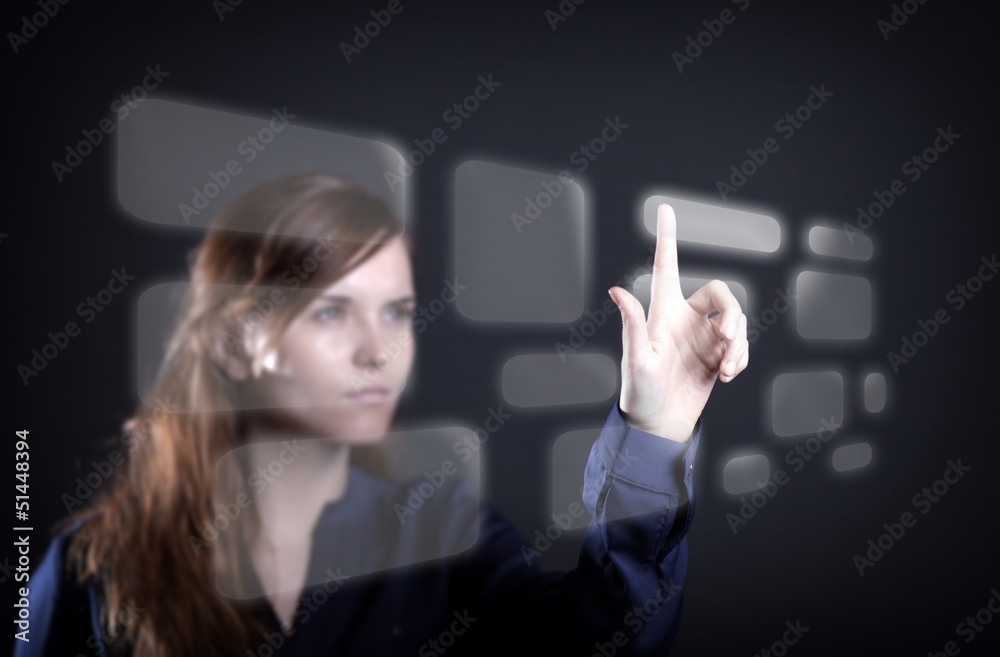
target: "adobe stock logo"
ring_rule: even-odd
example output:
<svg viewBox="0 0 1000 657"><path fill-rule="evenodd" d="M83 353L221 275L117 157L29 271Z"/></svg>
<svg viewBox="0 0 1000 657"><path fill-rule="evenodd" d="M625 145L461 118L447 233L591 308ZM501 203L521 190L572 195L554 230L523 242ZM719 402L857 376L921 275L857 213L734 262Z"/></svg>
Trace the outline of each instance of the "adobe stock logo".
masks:
<svg viewBox="0 0 1000 657"><path fill-rule="evenodd" d="M388 27L394 17L403 11L404 7L400 0L390 0L384 9L370 10L369 14L373 18L362 26L356 25L353 31L353 39L351 43L341 41L339 47L347 63L351 64L351 58L361 54L362 50L370 45L373 39L379 36L384 28Z"/></svg>
<svg viewBox="0 0 1000 657"><path fill-rule="evenodd" d="M210 202L226 189L233 179L243 173L243 167L239 159L229 159L218 171L210 170L206 175L207 180L200 186L192 187L192 195L190 203L182 202L178 204L178 210L184 223L189 225L191 216L196 216L209 207ZM248 134L245 139L234 147L236 154L242 156L243 165L251 163L290 123L297 116L288 111L286 105L279 110L276 106L272 110L272 116L267 125L259 129L256 134Z"/></svg>
<svg viewBox="0 0 1000 657"><path fill-rule="evenodd" d="M62 182L83 163L84 159L96 151L97 147L103 143L106 135L110 135L129 115L131 110L135 110L144 99L148 98L148 93L158 88L165 78L169 77L170 73L161 70L160 65L151 66L147 65L141 83L134 86L127 92L110 102L108 107L113 116L117 116L117 122L109 117L101 118L96 128L84 128L79 133L85 138L74 144L66 144L63 160L53 160L50 165L58 182Z"/></svg>
<svg viewBox="0 0 1000 657"><path fill-rule="evenodd" d="M731 172L728 181L720 179L715 184L722 200L726 201L742 187L769 161L770 155L779 151L781 144L773 137L767 137L760 147L747 147L746 152L749 157L738 165L732 164L729 168ZM825 89L825 84L821 83L818 87L814 85L809 88L811 92L803 104L778 119L774 125L775 132L783 136L783 140L789 140L812 118L814 113L825 106L834 93Z"/></svg>
<svg viewBox="0 0 1000 657"><path fill-rule="evenodd" d="M952 317L949 313L947 307L941 307L936 310L930 319L917 321L917 329L911 336L901 336L899 351L890 351L886 355L894 373L898 373L903 365L907 364L917 355L918 351L929 343L940 331L944 324L950 322ZM945 300L957 311L962 310L973 297L983 289L986 281L992 280L1000 269L995 253L988 258L984 255L980 259L981 264L976 273L961 284L955 286L946 293Z"/></svg>
<svg viewBox="0 0 1000 657"><path fill-rule="evenodd" d="M60 6L68 4L70 0L39 0L36 5L41 9L29 15L22 16L19 32L8 32L7 38L15 54L34 37L38 35L39 30L48 24L49 20L57 15L60 10Z"/></svg>
<svg viewBox="0 0 1000 657"><path fill-rule="evenodd" d="M47 333L48 342L38 348L32 349L30 359L27 364L21 363L17 365L17 371L24 385L28 386L32 377L37 377L42 370L64 350L69 346L71 338L79 337L82 327L74 321L67 321L62 330ZM111 277L106 286L93 295L80 302L76 307L76 314L83 319L85 324L90 324L113 300L136 277L126 273L125 268L111 270Z"/></svg>
<svg viewBox="0 0 1000 657"><path fill-rule="evenodd" d="M883 523L882 528L886 531L874 539L869 539L866 544L867 548L863 554L854 554L852 560L860 576L864 577L866 569L870 569L904 538L908 530L916 525L919 517L908 511L901 514L897 520ZM913 495L911 503L914 508L919 509L921 515L928 513L951 489L956 484L971 470L971 466L962 465L962 458L946 461L947 468L940 479L935 480L930 486L922 487L920 491Z"/></svg>

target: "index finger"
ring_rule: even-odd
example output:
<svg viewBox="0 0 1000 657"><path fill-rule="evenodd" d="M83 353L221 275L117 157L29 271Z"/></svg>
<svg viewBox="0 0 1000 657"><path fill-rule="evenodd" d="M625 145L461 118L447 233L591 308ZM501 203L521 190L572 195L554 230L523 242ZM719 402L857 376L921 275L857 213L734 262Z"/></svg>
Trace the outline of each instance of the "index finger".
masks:
<svg viewBox="0 0 1000 657"><path fill-rule="evenodd" d="M650 297L650 320L654 319L654 310L668 300L683 300L679 277L676 231L676 218L673 208L668 204L659 204L657 211L657 239L653 267Z"/></svg>

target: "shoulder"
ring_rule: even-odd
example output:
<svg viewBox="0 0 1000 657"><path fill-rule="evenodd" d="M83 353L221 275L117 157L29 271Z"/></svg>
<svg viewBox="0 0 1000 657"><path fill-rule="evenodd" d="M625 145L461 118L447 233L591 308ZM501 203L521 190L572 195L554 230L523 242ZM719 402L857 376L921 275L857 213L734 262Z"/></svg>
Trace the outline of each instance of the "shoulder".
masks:
<svg viewBox="0 0 1000 657"><path fill-rule="evenodd" d="M67 561L67 551L71 542L88 518L82 518L56 533L53 537L37 567L18 583L17 596L26 598L30 624L27 642L17 641L16 655L26 657L30 655L57 654L77 649L91 633L90 620L90 600L88 586L77 582L76 573ZM16 536L15 541L21 541L24 537Z"/></svg>
<svg viewBox="0 0 1000 657"><path fill-rule="evenodd" d="M86 522L87 518L82 518L59 531L54 535L45 552L42 560L28 579L30 594L29 600L35 602L35 596L42 596L38 601L44 608L37 611L50 611L49 605L63 593L68 584L75 581L75 575L67 561L67 552L72 541Z"/></svg>

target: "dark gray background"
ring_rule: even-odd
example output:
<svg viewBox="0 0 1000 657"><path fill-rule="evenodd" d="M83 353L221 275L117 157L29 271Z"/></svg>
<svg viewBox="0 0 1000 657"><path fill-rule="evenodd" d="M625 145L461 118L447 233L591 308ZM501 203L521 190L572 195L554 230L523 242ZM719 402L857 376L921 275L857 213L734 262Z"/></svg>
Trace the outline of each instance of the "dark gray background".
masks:
<svg viewBox="0 0 1000 657"><path fill-rule="evenodd" d="M442 124L440 113L472 91L477 76L491 73L504 85L413 175L421 297L432 299L451 272L449 198L454 167L469 158L548 163L557 171L580 144L596 136L605 117L619 115L631 127L580 177L588 181L599 248L586 308L599 308L607 287L643 261L648 244L635 229L642 194L662 184L712 198L717 180L774 132L774 121L803 102L810 86L825 83L835 96L731 198L777 209L786 226L781 257L761 262L734 261L681 247L681 264L736 267L759 303L815 260L796 239L811 217L853 221L854 209L899 176L901 162L931 144L937 128L952 125L963 137L871 227L876 256L870 263L837 266L870 277L877 292L876 330L862 346L804 344L787 315L753 346L749 369L730 385L719 385L707 407L696 477L699 494L682 626L672 655L752 654L779 638L786 619L812 628L790 654L926 654L958 639L963 654L990 654L1000 642L996 621L967 646L954 633L957 622L982 608L999 581L996 507L996 282L991 282L888 384L892 408L851 428L872 441L879 462L848 481L819 462L806 467L735 537L723 518L738 505L717 480L727 454L747 446L785 453L760 422L763 394L775 374L828 362L855 379L941 307L949 289L968 278L996 248L995 13L983 3L928 2L885 42L875 23L893 11L889 2L856 4L754 1L681 75L670 58L729 2L657 5L589 0L553 32L543 14L551 2L411 3L348 65L337 46L383 2L323 5L245 1L220 22L210 1L158 4L70 2L17 54L7 50L7 193L0 249L5 269L6 432L29 427L33 442L31 488L34 527L46 527L64 514L60 500L133 406L132 307L144 287L184 275L185 255L199 236L139 221L120 211L113 193L113 148L106 142L60 185L49 163L107 115L110 101L140 80L147 63L171 72L161 89L173 97L263 117L285 104L302 125L337 124L411 143ZM502 359L516 350L549 349L567 329L471 324L451 309L420 337L416 391L399 410L403 419L463 418L474 428L501 399L498 374ZM566 429L603 421L612 402L574 408L519 413L488 443L489 497L527 534L545 526L550 445ZM105 285L109 270L124 267L138 279L25 389L15 369L75 314L76 303ZM850 558L908 509L912 495L941 476L946 460L960 457L973 469L862 579ZM544 561L550 567L571 567L579 544L575 535L559 540ZM610 321L587 346L620 356L620 325ZM19 1L4 7L3 31L15 29L36 4Z"/></svg>

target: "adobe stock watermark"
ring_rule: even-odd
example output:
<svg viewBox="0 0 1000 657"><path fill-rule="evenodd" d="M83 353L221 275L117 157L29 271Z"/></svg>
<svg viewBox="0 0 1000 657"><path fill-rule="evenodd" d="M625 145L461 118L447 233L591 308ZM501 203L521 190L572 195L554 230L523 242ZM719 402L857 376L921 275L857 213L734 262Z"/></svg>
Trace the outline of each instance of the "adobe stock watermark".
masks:
<svg viewBox="0 0 1000 657"><path fill-rule="evenodd" d="M854 224L844 223L843 228L850 243L853 244L857 235L862 235L874 224L874 220L880 218L894 203L896 199L909 191L903 180L895 179L889 184L887 189L873 192L874 201L863 207L859 205L856 209L858 213ZM937 134L932 143L921 152L905 160L901 166L901 172L911 183L915 182L937 162L941 154L950 149L961 136L961 134L953 132L951 124L945 129L938 126Z"/></svg>
<svg viewBox="0 0 1000 657"><path fill-rule="evenodd" d="M770 307L764 309L759 316L754 316L749 322L747 332L747 339L749 344L755 343L760 337L764 333L777 322L778 318L792 308L798 299L798 295L791 292L791 288L787 286L785 290L775 289L775 296Z"/></svg>
<svg viewBox="0 0 1000 657"><path fill-rule="evenodd" d="M944 324L950 322L952 317L945 306L936 310L930 319L916 321L917 329L912 335L901 337L899 352L889 351L886 356L894 373L899 373L902 366L909 363L930 340L938 334ZM1000 270L1000 264L993 253L988 260L985 255L980 258L981 264L976 274L968 278L965 282L950 289L944 299L958 312L979 292L984 288L985 282L991 280Z"/></svg>
<svg viewBox="0 0 1000 657"><path fill-rule="evenodd" d="M593 311L586 311L584 319L580 320L579 324L570 327L567 342L558 341L554 343L554 350L564 365L567 361L567 355L574 354L585 345L588 339L596 334L597 330L609 321L610 317L620 312L618 306L609 295L603 301L601 307ZM642 265L618 280L609 287L615 286L633 290L635 281L642 276L651 274L655 255L655 244L648 248L649 254Z"/></svg>
<svg viewBox="0 0 1000 657"><path fill-rule="evenodd" d="M375 356L375 364L366 366L361 376L351 374L351 383L357 391L377 378L380 372L387 364L400 356L409 342L422 333L444 312L447 306L453 304L461 294L469 286L460 284L456 276L453 280L445 280L442 288L437 298L433 299L425 306L421 306L415 310L412 326L412 334L410 329L404 329Z"/></svg>
<svg viewBox="0 0 1000 657"><path fill-rule="evenodd" d="M107 654L109 646L124 633L126 628L137 620L139 616L147 608L138 606L134 598L131 598L127 601L123 602L112 616L117 623L115 630L110 632L102 626L101 635L90 634L84 643L93 650L95 655Z"/></svg>
<svg viewBox="0 0 1000 657"><path fill-rule="evenodd" d="M93 153L104 140L104 138L116 129L117 123L111 117L99 120L97 128L86 128L81 131L84 138L75 144L68 144L65 148L66 156L60 161L55 159L50 163L58 182L63 182L66 176L77 169L86 157ZM160 70L160 64L145 67L146 74L140 84L135 85L131 90L112 101L109 106L110 111L117 116L119 121L124 120L134 108L170 74Z"/></svg>
<svg viewBox="0 0 1000 657"><path fill-rule="evenodd" d="M448 648L454 645L458 637L462 636L466 631L478 618L471 615L468 608L461 613L455 611L452 615L453 619L447 629L443 631L436 637L425 642L418 650L418 656L423 657L445 654Z"/></svg>
<svg viewBox="0 0 1000 657"><path fill-rule="evenodd" d="M520 548L527 565L532 565L533 561L540 558L546 552L573 526L573 520L581 517L587 512L582 503L574 501L570 503L565 512L555 512L551 514L552 522L542 529L536 529L531 544L525 544ZM639 459L639 455L633 455L627 447L618 454L612 472L616 475L621 476Z"/></svg>
<svg viewBox="0 0 1000 657"><path fill-rule="evenodd" d="M544 13L544 17L553 32L558 28L559 24L564 22L575 12L577 7L583 4L587 0L560 0L555 10L547 9Z"/></svg>
<svg viewBox="0 0 1000 657"><path fill-rule="evenodd" d="M195 554L199 555L202 549L206 549L241 516L243 511L252 506L255 498L260 496L266 489L285 473L287 467L295 463L302 454L308 450L308 446L299 444L298 439L281 441L282 447L276 456L264 466L260 466L246 478L246 486L253 489L255 496L251 497L244 491L239 492L233 501L226 503L216 502L216 512L215 516L202 522L198 535L189 534L188 541Z"/></svg>
<svg viewBox="0 0 1000 657"><path fill-rule="evenodd" d="M382 32L391 22L393 18L401 13L405 7L401 0L389 0L384 9L374 9L369 11L372 20L366 22L362 25L355 25L353 32L353 38L351 42L341 41L339 47L348 64L367 47L371 44L372 40L379 36Z"/></svg>
<svg viewBox="0 0 1000 657"><path fill-rule="evenodd" d="M573 520L582 517L586 512L585 507L579 502L570 502L565 512L555 512L551 514L552 522L543 529L536 529L534 533L534 539L531 545L525 544L521 547L522 556L528 566L532 565L533 561L541 558L542 554L548 551L556 541L560 539L573 525Z"/></svg>
<svg viewBox="0 0 1000 657"><path fill-rule="evenodd" d="M255 302L253 308L235 319L236 331L224 330L223 337L229 355L234 355L240 345L251 341L256 331L266 324L269 317L287 300L286 291L294 291L311 278L321 265L341 244L333 240L333 232L316 238L317 246L299 263L291 265L278 277L282 287L273 287L268 296Z"/></svg>
<svg viewBox="0 0 1000 657"><path fill-rule="evenodd" d="M534 198L524 197L525 205L523 214L511 213L511 219L515 229L521 234L525 225L529 225L541 216L543 210L551 205L553 201L561 195L563 188L573 182L573 174L568 170L564 169L557 174L557 180L541 182L542 191L538 192ZM581 173L607 149L608 144L615 141L629 126L620 120L620 116L616 115L613 121L610 117L605 117L604 126L599 136L592 139L587 145L582 144L569 155L569 163L574 165L577 173Z"/></svg>
<svg viewBox="0 0 1000 657"><path fill-rule="evenodd" d="M651 621L664 605L681 592L683 587L672 580L666 580L661 577L657 582L658 587L654 596L635 606L625 614L622 620L622 624L631 630L632 635L638 634L645 625ZM616 630L607 641L599 641L594 644L596 652L592 653L591 657L613 657L630 642L631 636L623 630Z"/></svg>
<svg viewBox="0 0 1000 657"><path fill-rule="evenodd" d="M0 566L0 584L6 583L7 580L14 574L15 568L11 563L9 556L6 556Z"/></svg>
<svg viewBox="0 0 1000 657"><path fill-rule="evenodd" d="M415 514L442 487L448 479L459 472L457 464L450 459L445 459L437 469L424 471L423 479L407 489L408 496L403 504L395 501L393 508L401 525L406 523L409 517ZM502 404L495 409L488 409L488 414L481 427L463 435L452 447L452 451L462 463L467 462L478 453L482 445L488 441L491 435L499 430L512 415L503 411Z"/></svg>
<svg viewBox="0 0 1000 657"><path fill-rule="evenodd" d="M137 427L123 432L119 438L123 449L113 449L105 459L91 462L92 469L84 476L78 476L75 480L76 486L71 493L65 493L60 497L68 515L77 507L82 507L85 501L89 499L100 486L111 477L117 468L126 463L126 452L133 452L151 437L156 425L170 415L180 410L180 405L156 398L155 403L156 407L151 416L144 419Z"/></svg>
<svg viewBox="0 0 1000 657"><path fill-rule="evenodd" d="M810 628L803 626L800 619L797 619L794 624L790 621L785 622L786 629L782 634L781 638L775 641L768 647L760 650L754 654L754 657L782 657L788 652L788 648L796 644Z"/></svg>
<svg viewBox="0 0 1000 657"><path fill-rule="evenodd" d="M888 19L880 18L876 23L884 41L888 42L890 34L898 31L918 10L928 0L904 0L901 4L891 4L892 10L889 15Z"/></svg>
<svg viewBox="0 0 1000 657"><path fill-rule="evenodd" d="M38 35L40 29L44 27L59 13L61 6L68 4L71 0L38 0L37 4L39 10L22 17L18 31L9 31L7 35L8 40L15 54L34 37Z"/></svg>
<svg viewBox="0 0 1000 657"><path fill-rule="evenodd" d="M308 593L303 593L300 597L293 621L297 632L302 625L308 622L333 595L340 590L351 576L341 574L343 569L339 566L335 572L329 568L324 572L326 576L321 585L307 587ZM254 650L247 649L247 654L251 657L273 657L276 651L281 648L292 635L289 629L282 624L281 632L264 632L260 635L265 640Z"/></svg>
<svg viewBox="0 0 1000 657"><path fill-rule="evenodd" d="M418 138L413 140L417 148L406 153L397 171L384 170L383 178L392 192L400 185L436 151L439 145L447 141L449 135L441 126L433 129L427 138ZM454 103L442 113L442 120L453 132L459 129L503 83L493 79L493 74L489 73L485 78L481 75L477 77L478 84L470 95L466 96L461 102Z"/></svg>
<svg viewBox="0 0 1000 657"><path fill-rule="evenodd" d="M780 149L780 143L773 137L768 137L759 148L751 147L745 151L749 157L737 166L736 163L730 166L731 174L728 181L720 179L716 182L717 189L723 201L727 201L729 196L735 193L768 162L770 157ZM773 129L787 141L812 118L815 112L824 107L835 92L825 90L825 83L821 83L818 88L814 85L809 88L811 92L804 103L777 120Z"/></svg>
<svg viewBox="0 0 1000 657"><path fill-rule="evenodd" d="M686 46L683 54L677 50L672 53L672 60L682 74L685 66L691 64L722 35L726 25L730 25L735 22L737 14L728 8L724 8L717 18L703 20L702 25L706 28L693 36L688 36L686 40ZM731 0L732 3L738 6L741 12L746 10L750 5L750 0Z"/></svg>
<svg viewBox="0 0 1000 657"><path fill-rule="evenodd" d="M966 644L970 643L993 622L994 615L1000 615L1000 591L993 587L990 591L990 596L983 607L957 624L954 633L963 638ZM956 641L950 640L943 647L942 651L927 652L928 657L954 657L960 654L962 648Z"/></svg>
<svg viewBox="0 0 1000 657"><path fill-rule="evenodd" d="M864 578L866 569L870 569L885 556L885 554L898 544L905 535L907 529L913 529L919 517L908 511L901 514L898 520L883 523L882 528L886 531L873 539L869 539L866 545L867 549L861 554L853 554L852 561L860 576ZM925 515L945 495L971 470L971 466L961 464L961 458L946 461L947 467L941 477L928 486L923 487L911 498L911 504L915 509L919 509L921 515Z"/></svg>
<svg viewBox="0 0 1000 657"><path fill-rule="evenodd" d="M178 203L178 209L185 224L189 225L191 216L196 216L208 208L211 200L215 198L230 184L233 179L242 173L243 169L239 159L231 159L218 171L209 171L207 175L208 180L200 186L192 187L192 196L190 204L184 202ZM282 132L297 115L288 112L287 106L272 109L272 117L267 125L254 134L249 135L235 147L236 154L241 156L244 164L248 164L256 159L257 155L273 141L276 135Z"/></svg>
<svg viewBox="0 0 1000 657"><path fill-rule="evenodd" d="M730 512L726 514L725 518L733 534L737 534L739 530L746 526L768 502L776 496L780 489L789 483L790 479L786 472L778 468L767 482L755 482L759 489L751 493L748 497L744 495L739 498L740 505L737 514ZM799 472L804 468L806 463L811 461L836 434L843 425L839 423L831 416L829 420L825 418L820 419L821 428L812 436L785 453L784 462L791 467L793 472Z"/></svg>
<svg viewBox="0 0 1000 657"><path fill-rule="evenodd" d="M224 22L227 13L234 12L236 7L242 4L243 0L213 0L212 5L220 22Z"/></svg>
<svg viewBox="0 0 1000 657"><path fill-rule="evenodd" d="M93 650L95 655L105 655L110 645L123 634L126 628L133 623L146 608L138 606L134 597L121 603L113 613L108 613L108 622L115 622L115 628L110 631L103 626L100 634L91 633L84 641L85 645ZM28 619L14 621L18 631L14 635L17 640L30 643L30 628ZM22 597L20 601L13 606L16 608L27 606L27 598Z"/></svg>
<svg viewBox="0 0 1000 657"><path fill-rule="evenodd" d="M47 332L48 341L39 348L32 348L28 364L18 363L17 371L25 388L29 385L32 377L37 377L49 364L53 360L69 346L71 339L80 335L81 327L76 321L67 321L62 330ZM124 267L111 270L111 277L106 286L76 306L76 314L83 320L83 324L90 324L113 300L116 296L123 292L128 283L136 278L132 275L128 275Z"/></svg>

